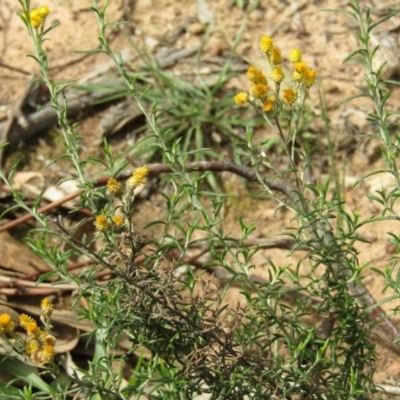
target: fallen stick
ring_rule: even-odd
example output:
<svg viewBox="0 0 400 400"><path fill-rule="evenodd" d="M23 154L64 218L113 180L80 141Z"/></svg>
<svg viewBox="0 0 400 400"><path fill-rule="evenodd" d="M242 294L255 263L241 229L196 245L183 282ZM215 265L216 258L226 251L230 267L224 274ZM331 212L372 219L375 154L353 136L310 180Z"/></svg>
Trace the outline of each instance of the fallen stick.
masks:
<svg viewBox="0 0 400 400"><path fill-rule="evenodd" d="M68 106L67 111L68 118L72 118L81 113L90 110L95 104L107 99L116 92L115 88L124 86L122 79L112 78L109 71L114 67L111 62L98 67L96 70L89 73L77 83L82 86L86 85L104 87L102 91L87 92L81 89L73 87L69 88L65 94ZM28 139L41 132L49 130L52 126L56 125L58 118L56 112L48 103L36 112L28 115L23 115L26 122L26 127L23 127L16 123L11 126L9 121L0 122L0 137L3 141L7 141L11 145L15 145L20 142ZM180 60L188 57L198 52L199 46L192 47L173 51L159 53L154 56L155 62L160 69L165 69L171 67ZM125 62L128 63L137 56L125 52L124 57ZM146 69L145 63L138 63L138 69Z"/></svg>

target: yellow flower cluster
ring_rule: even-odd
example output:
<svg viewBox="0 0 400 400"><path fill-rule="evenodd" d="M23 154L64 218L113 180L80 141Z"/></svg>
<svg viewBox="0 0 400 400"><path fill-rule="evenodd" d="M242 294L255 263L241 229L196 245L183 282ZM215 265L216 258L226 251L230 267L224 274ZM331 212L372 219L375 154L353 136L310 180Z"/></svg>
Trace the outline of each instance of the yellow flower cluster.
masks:
<svg viewBox="0 0 400 400"><path fill-rule="evenodd" d="M46 6L39 7L41 8L31 10L29 15L30 19L30 22L33 27L37 29L38 28L43 24L46 18L50 11L48 7Z"/></svg>
<svg viewBox="0 0 400 400"><path fill-rule="evenodd" d="M275 94L270 94L270 89L266 75L260 70L251 65L247 71L247 77L251 84L249 93L241 92L235 95L234 100L236 104L241 105L250 102L254 105L254 101L259 101L264 112L269 113L273 112L275 108L274 104L280 92L280 86L285 78L285 74L282 67L282 57L280 49L275 46L272 38L268 36L262 36L260 43L260 50L267 58L271 66L272 70L270 78L275 84L276 90ZM300 49L293 49L290 53L290 59L293 65L293 81L296 87L290 87L282 91L282 99L291 107L295 104L299 96L300 87L302 86L308 89L315 83L316 75L316 71L308 67L307 63L302 60L302 55Z"/></svg>
<svg viewBox="0 0 400 400"><path fill-rule="evenodd" d="M118 198L122 200L123 203L130 202L132 201L134 189L141 185L145 184L149 173L147 166L143 166L138 168L134 170L131 176L127 179L125 189L120 182L113 178L108 179L106 187L109 193ZM101 214L96 217L94 224L98 231L104 232L111 228L111 224L108 218L105 215ZM114 225L118 227L124 223L125 217L124 212L118 210L112 218Z"/></svg>
<svg viewBox="0 0 400 400"><path fill-rule="evenodd" d="M49 333L51 328L50 319L53 308L53 306L48 298L42 299L41 306L42 312L41 319L45 328L43 329L39 327L33 318L25 314L21 314L19 317L19 325L25 330L27 334L24 351L30 357L31 361L38 365L43 365L52 362L55 354L54 346L56 341L55 337ZM16 326L10 315L5 313L0 315L0 335L14 336Z"/></svg>
<svg viewBox="0 0 400 400"><path fill-rule="evenodd" d="M309 68L306 62L302 61L298 61L293 63L294 69L293 73L293 77L295 81L301 84L302 83L308 88L309 88L314 85L317 72L314 70Z"/></svg>
<svg viewBox="0 0 400 400"><path fill-rule="evenodd" d="M128 191L129 190L131 190L137 187L146 183L148 174L149 174L149 170L147 166L143 166L134 170L131 177L129 178L128 179L126 183Z"/></svg>
<svg viewBox="0 0 400 400"><path fill-rule="evenodd" d="M250 95L244 92L241 92L236 95L234 99L235 103L240 105L253 100L257 99L261 101L263 106L264 111L268 112L273 110L273 106L275 99L275 95L269 95L268 93L270 90L267 78L263 72L253 66L250 66L247 71L247 77L251 83L250 92L249 90ZM267 48L267 43L264 47Z"/></svg>
<svg viewBox="0 0 400 400"><path fill-rule="evenodd" d="M269 112L273 111L274 103L276 98L275 95L267 93L270 91L267 78L263 72L253 66L250 66L247 71L247 77L251 83L249 93L241 92L235 95L234 99L235 103L241 105L247 102L257 100L261 101L262 107L265 112ZM280 79L283 80L283 73L280 68L276 70L275 78L279 81Z"/></svg>
<svg viewBox="0 0 400 400"><path fill-rule="evenodd" d="M278 66L282 63L282 57L280 49L275 46L272 38L268 36L262 36L260 42L260 49L263 54L267 57L272 67L274 68Z"/></svg>
<svg viewBox="0 0 400 400"><path fill-rule="evenodd" d="M247 77L253 84L266 85L267 85L267 79L263 72L259 70L252 66L250 66L247 71Z"/></svg>
<svg viewBox="0 0 400 400"><path fill-rule="evenodd" d="M42 300L41 305L42 312L41 319L46 329L39 328L35 320L26 314L21 314L19 317L19 322L21 327L27 331L27 337L25 347L25 352L35 364L42 365L52 362L55 354L54 347L56 340L54 336L49 333L51 327L50 318L53 310L53 306L49 299L46 298Z"/></svg>

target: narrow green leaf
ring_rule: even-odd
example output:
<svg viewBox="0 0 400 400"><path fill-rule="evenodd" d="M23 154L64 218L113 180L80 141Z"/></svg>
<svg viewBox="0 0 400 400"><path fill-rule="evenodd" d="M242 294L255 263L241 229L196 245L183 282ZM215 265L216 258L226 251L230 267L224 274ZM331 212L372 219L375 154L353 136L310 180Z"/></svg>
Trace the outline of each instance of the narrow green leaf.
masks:
<svg viewBox="0 0 400 400"><path fill-rule="evenodd" d="M341 105L351 101L358 98L366 97L370 97L371 96L367 93L361 93L349 97L339 102L334 104L330 109L332 110L340 106Z"/></svg>
<svg viewBox="0 0 400 400"><path fill-rule="evenodd" d="M392 171L386 170L377 170L362 176L353 184L352 189L356 188L359 184L360 183L366 179L372 176L382 173L389 173Z"/></svg>
<svg viewBox="0 0 400 400"><path fill-rule="evenodd" d="M49 394L55 394L54 389L49 385L43 381L34 369L19 361L11 358L0 355L0 369L20 379L28 384L33 386Z"/></svg>
<svg viewBox="0 0 400 400"><path fill-rule="evenodd" d="M370 32L378 26L386 21L390 19L394 16L400 12L400 9L398 9L393 11L386 16L381 19L370 25L368 31Z"/></svg>

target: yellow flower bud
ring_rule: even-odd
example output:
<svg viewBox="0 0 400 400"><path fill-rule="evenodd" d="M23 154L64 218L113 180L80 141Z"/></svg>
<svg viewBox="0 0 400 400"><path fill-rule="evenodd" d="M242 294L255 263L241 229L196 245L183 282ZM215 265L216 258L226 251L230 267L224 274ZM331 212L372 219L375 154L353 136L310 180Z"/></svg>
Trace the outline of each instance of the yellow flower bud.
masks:
<svg viewBox="0 0 400 400"><path fill-rule="evenodd" d="M122 196L123 192L123 188L122 184L115 179L114 178L110 178L107 182L107 188L110 193L118 198Z"/></svg>
<svg viewBox="0 0 400 400"><path fill-rule="evenodd" d="M282 63L282 59L281 52L278 48L275 47L270 51L269 56L270 62L275 66L280 64Z"/></svg>
<svg viewBox="0 0 400 400"><path fill-rule="evenodd" d="M278 66L275 66L272 71L272 80L278 84L282 82L285 76L282 68L279 64Z"/></svg>
<svg viewBox="0 0 400 400"><path fill-rule="evenodd" d="M40 348L38 342L34 340L31 340L27 341L25 349L26 354L29 355L29 356L38 352Z"/></svg>
<svg viewBox="0 0 400 400"><path fill-rule="evenodd" d="M133 171L132 175L127 181L127 186L128 190L131 190L141 185L146 183L146 179L149 172L147 166L143 166Z"/></svg>
<svg viewBox="0 0 400 400"><path fill-rule="evenodd" d="M302 55L300 50L298 49L292 49L290 53L290 60L293 62L291 63L300 62L302 61Z"/></svg>
<svg viewBox="0 0 400 400"><path fill-rule="evenodd" d="M234 98L235 103L239 105L246 104L244 103L248 102L249 98L248 94L244 92L239 92L241 93L236 94Z"/></svg>
<svg viewBox="0 0 400 400"><path fill-rule="evenodd" d="M43 19L42 15L38 9L35 9L30 11L30 22L33 27L35 28L39 28L43 21Z"/></svg>
<svg viewBox="0 0 400 400"><path fill-rule="evenodd" d="M247 76L250 81L255 84L259 84L266 85L267 83L267 79L263 72L261 70L257 69L253 66L250 66L247 71Z"/></svg>
<svg viewBox="0 0 400 400"><path fill-rule="evenodd" d="M35 323L36 325L36 323L33 318L25 314L21 314L19 317L19 322L22 328L23 327L25 329L27 328L28 324Z"/></svg>
<svg viewBox="0 0 400 400"><path fill-rule="evenodd" d="M33 337L38 337L40 334L40 329L37 325L36 322L31 322L33 323L29 323L26 327L26 329L28 336Z"/></svg>
<svg viewBox="0 0 400 400"><path fill-rule="evenodd" d="M303 81L306 87L309 88L314 85L317 72L318 71L311 69L309 69L304 72Z"/></svg>
<svg viewBox="0 0 400 400"><path fill-rule="evenodd" d="M45 345L49 345L54 346L56 342L56 338L52 335L48 334L46 334L43 339L43 344Z"/></svg>
<svg viewBox="0 0 400 400"><path fill-rule="evenodd" d="M7 334L11 334L14 332L15 328L15 324L10 315L5 313L0 315L0 334L6 333Z"/></svg>
<svg viewBox="0 0 400 400"><path fill-rule="evenodd" d="M121 226L123 224L124 220L124 219L123 215L119 214L115 214L113 217L113 221L116 226Z"/></svg>
<svg viewBox="0 0 400 400"><path fill-rule="evenodd" d="M262 52L266 55L272 50L274 46L272 37L267 36L262 36L260 42L260 48Z"/></svg>
<svg viewBox="0 0 400 400"><path fill-rule="evenodd" d="M257 99L264 100L266 97L269 89L267 85L259 84L255 84L254 86L253 84L250 90L253 97Z"/></svg>
<svg viewBox="0 0 400 400"><path fill-rule="evenodd" d="M262 103L262 107L265 112L268 113L273 111L274 105L274 101L273 101L269 99Z"/></svg>
<svg viewBox="0 0 400 400"><path fill-rule="evenodd" d="M44 348L41 355L41 364L45 364L50 362L53 360L55 353L53 346L49 344L45 344Z"/></svg>
<svg viewBox="0 0 400 400"><path fill-rule="evenodd" d="M291 106L292 104L296 102L298 96L296 91L291 87L288 87L290 88L284 90L283 93L283 97L286 102Z"/></svg>
<svg viewBox="0 0 400 400"><path fill-rule="evenodd" d="M99 231L105 231L109 229L110 228L110 224L107 219L104 215L98 215L95 220L94 224Z"/></svg>
<svg viewBox="0 0 400 400"><path fill-rule="evenodd" d="M47 16L50 12L49 8L47 6L43 6L38 9L40 10L38 10L41 15L43 19L47 17Z"/></svg>
<svg viewBox="0 0 400 400"><path fill-rule="evenodd" d="M42 311L45 316L50 317L52 313L53 309L53 306L50 300L46 297L41 302L41 307Z"/></svg>

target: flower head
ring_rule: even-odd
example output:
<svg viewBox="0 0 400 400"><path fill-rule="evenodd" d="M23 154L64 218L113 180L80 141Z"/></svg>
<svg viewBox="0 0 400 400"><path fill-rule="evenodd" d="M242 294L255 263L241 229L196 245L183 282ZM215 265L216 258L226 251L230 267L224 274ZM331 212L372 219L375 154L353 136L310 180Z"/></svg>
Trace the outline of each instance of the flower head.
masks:
<svg viewBox="0 0 400 400"><path fill-rule="evenodd" d="M261 84L266 85L267 83L267 79L265 75L262 71L258 69L253 66L250 66L247 71L247 76L250 81L254 84Z"/></svg>
<svg viewBox="0 0 400 400"><path fill-rule="evenodd" d="M305 73L308 69L308 65L305 61L294 62L294 68L293 77L295 81L300 82L302 81Z"/></svg>
<svg viewBox="0 0 400 400"><path fill-rule="evenodd" d="M317 71L309 68L307 63L303 61L298 61L300 62L294 62L294 69L293 76L295 81L302 83L307 87L305 88L310 88L315 82Z"/></svg>
<svg viewBox="0 0 400 400"><path fill-rule="evenodd" d="M248 102L249 98L248 94L244 92L239 92L241 93L236 94L234 98L235 103L239 105L246 104L244 103Z"/></svg>
<svg viewBox="0 0 400 400"><path fill-rule="evenodd" d="M260 48L262 52L266 55L273 49L274 45L273 40L271 37L267 36L262 36L260 42Z"/></svg>
<svg viewBox="0 0 400 400"><path fill-rule="evenodd" d="M37 353L39 351L40 347L38 342L34 340L30 340L28 341L27 341L25 349L26 354L30 356L33 354Z"/></svg>
<svg viewBox="0 0 400 400"><path fill-rule="evenodd" d="M55 353L53 345L49 344L46 344L43 349L42 353L41 354L41 364L45 364L49 363L53 360Z"/></svg>
<svg viewBox="0 0 400 400"><path fill-rule="evenodd" d="M143 166L134 170L131 177L127 179L127 184L128 190L134 189L135 188L141 185L146 183L146 179L149 173L149 168L148 170L147 166Z"/></svg>
<svg viewBox="0 0 400 400"><path fill-rule="evenodd" d="M281 51L277 48L275 47L270 51L269 56L270 62L275 66L281 64L282 62L282 58Z"/></svg>
<svg viewBox="0 0 400 400"><path fill-rule="evenodd" d="M42 18L46 18L47 16L50 12L49 8L47 6L43 6L38 9L40 10L38 10L42 17Z"/></svg>
<svg viewBox="0 0 400 400"><path fill-rule="evenodd" d="M272 71L272 80L278 84L282 82L285 77L283 70L281 65L277 65L279 66L275 66Z"/></svg>
<svg viewBox="0 0 400 400"><path fill-rule="evenodd" d="M41 331L39 327L37 326L36 322L32 322L32 323L27 324L26 328L25 328L27 332L28 336L32 337L36 337L40 336L40 331Z"/></svg>
<svg viewBox="0 0 400 400"><path fill-rule="evenodd" d="M25 349L26 353L35 364L42 365L49 363L53 360L55 353L53 344L46 344L43 346L35 340L32 340L27 342Z"/></svg>
<svg viewBox="0 0 400 400"><path fill-rule="evenodd" d="M262 107L265 112L268 113L273 111L276 98L275 95L270 95L267 100L262 103Z"/></svg>
<svg viewBox="0 0 400 400"><path fill-rule="evenodd" d="M268 100L266 100L262 105L263 110L267 113L268 113L272 111L273 111L273 107L274 103L272 101Z"/></svg>
<svg viewBox="0 0 400 400"><path fill-rule="evenodd" d="M309 88L313 85L314 85L317 72L317 71L312 69L308 69L308 70L304 72L303 81L306 87Z"/></svg>
<svg viewBox="0 0 400 400"><path fill-rule="evenodd" d="M39 10L35 9L30 11L30 22L33 27L35 28L39 28L43 21L43 18Z"/></svg>
<svg viewBox="0 0 400 400"><path fill-rule="evenodd" d="M299 61L294 63L294 67L295 71L296 71L302 74L303 73L309 68L307 63L303 61Z"/></svg>
<svg viewBox="0 0 400 400"><path fill-rule="evenodd" d="M38 327L36 321L32 318L25 314L20 314L19 319L20 325L26 330L27 334L25 348L25 353L30 357L31 361L39 365L43 365L52 361L55 353L54 346L56 341L55 337L50 334L47 326L44 330ZM41 317L50 317L53 307L49 299L45 298L41 301L41 306L43 314Z"/></svg>
<svg viewBox="0 0 400 400"><path fill-rule="evenodd" d="M50 300L46 297L41 301L41 309L44 315L48 317L50 317L52 313L53 309L53 306Z"/></svg>
<svg viewBox="0 0 400 400"><path fill-rule="evenodd" d="M56 338L53 335L47 334L43 337L43 341L42 339L44 345L50 345L54 346L56 342Z"/></svg>
<svg viewBox="0 0 400 400"><path fill-rule="evenodd" d="M0 334L6 333L7 334L11 334L14 332L15 328L15 324L10 315L5 313L0 315Z"/></svg>
<svg viewBox="0 0 400 400"><path fill-rule="evenodd" d="M300 50L298 49L292 49L290 53L290 60L293 62L291 63L300 62L302 61L302 55Z"/></svg>
<svg viewBox="0 0 400 400"><path fill-rule="evenodd" d="M110 228L110 224L107 219L104 215L98 215L95 220L94 224L99 231L105 231L109 229Z"/></svg>
<svg viewBox="0 0 400 400"><path fill-rule="evenodd" d="M113 221L116 226L121 226L123 224L124 220L124 219L123 215L119 214L120 213L116 213L113 217Z"/></svg>
<svg viewBox="0 0 400 400"><path fill-rule="evenodd" d="M21 314L19 317L19 322L21 327L25 329L27 329L27 326L30 324L36 324L35 320L31 317L25 314Z"/></svg>
<svg viewBox="0 0 400 400"><path fill-rule="evenodd" d="M296 91L291 87L288 87L290 88L284 90L283 93L283 97L286 102L291 106L296 101L298 96Z"/></svg>
<svg viewBox="0 0 400 400"><path fill-rule="evenodd" d="M107 182L107 188L110 193L118 198L122 196L123 192L123 188L122 184L115 179L114 178L110 178Z"/></svg>
<svg viewBox="0 0 400 400"><path fill-rule="evenodd" d="M250 90L251 93L254 98L262 100L266 98L267 94L269 89L267 85L259 84L255 84L254 86L253 84Z"/></svg>
<svg viewBox="0 0 400 400"><path fill-rule="evenodd" d="M43 24L46 18L50 11L48 7L47 6L43 6L38 9L34 9L30 11L29 18L30 16L30 22L33 27L37 29L38 28Z"/></svg>

